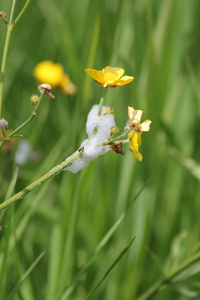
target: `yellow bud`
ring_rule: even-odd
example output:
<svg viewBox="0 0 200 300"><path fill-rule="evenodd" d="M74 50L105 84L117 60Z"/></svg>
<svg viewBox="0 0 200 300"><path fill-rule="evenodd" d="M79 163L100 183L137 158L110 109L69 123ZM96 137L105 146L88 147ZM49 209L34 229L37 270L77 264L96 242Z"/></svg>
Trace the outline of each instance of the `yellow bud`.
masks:
<svg viewBox="0 0 200 300"><path fill-rule="evenodd" d="M6 13L4 11L0 11L0 18L2 18L6 25L8 25L7 16L6 18Z"/></svg>
<svg viewBox="0 0 200 300"><path fill-rule="evenodd" d="M106 109L106 114L111 114L111 115L115 113L114 107L113 109L111 106L107 106Z"/></svg>
<svg viewBox="0 0 200 300"><path fill-rule="evenodd" d="M35 105L37 104L39 100L39 96L37 95L32 95L30 99L34 106Z"/></svg>
<svg viewBox="0 0 200 300"><path fill-rule="evenodd" d="M119 132L119 128L116 126L112 126L111 129L111 133L114 134L115 134Z"/></svg>

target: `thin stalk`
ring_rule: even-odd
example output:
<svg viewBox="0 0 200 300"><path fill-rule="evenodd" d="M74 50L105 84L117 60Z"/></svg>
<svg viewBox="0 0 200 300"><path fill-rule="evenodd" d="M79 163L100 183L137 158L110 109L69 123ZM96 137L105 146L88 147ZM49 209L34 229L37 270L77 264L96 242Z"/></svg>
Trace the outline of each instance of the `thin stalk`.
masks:
<svg viewBox="0 0 200 300"><path fill-rule="evenodd" d="M2 298L0 299L4 299L7 283L7 279L9 260L9 248L10 240L12 235L13 229L12 222L14 215L14 205L9 212L8 210L7 219L7 227L5 235L5 244L2 250L4 254L2 266L0 274L0 294Z"/></svg>
<svg viewBox="0 0 200 300"><path fill-rule="evenodd" d="M2 148L7 140L9 140L14 137L17 132L18 132L29 123L31 122L34 117L35 117L37 112L43 96L43 95L42 93L37 104L37 106L36 106L31 114L31 116L23 123L13 131L8 136L4 136L3 140L0 143L0 149Z"/></svg>
<svg viewBox="0 0 200 300"><path fill-rule="evenodd" d="M111 139L106 141L106 142L99 144L96 146L103 145L105 146L106 145L118 144L122 142L123 143L128 143L129 141L128 139L124 140L122 139L127 136L127 134L133 129L127 129L125 132L120 135Z"/></svg>
<svg viewBox="0 0 200 300"><path fill-rule="evenodd" d="M12 223L14 210L14 207L8 212L7 216L7 220L8 226L7 226L5 243L4 250L4 256L1 270L0 275L0 294L3 298L4 297L5 289L6 289L7 269L9 258L9 248L10 240L12 235L13 229ZM13 175L9 186L7 192L5 199L5 201L12 195L13 191L14 190L18 175L18 168L15 168L14 172L13 170ZM4 215L3 213L1 217L5 216ZM0 219L1 221L2 219L2 218Z"/></svg>
<svg viewBox="0 0 200 300"><path fill-rule="evenodd" d="M24 13L28 6L31 0L27 0L27 1L21 11L13 23L14 10L15 11L16 0L13 0L11 10L9 22L9 24L7 27L7 32L5 42L2 59L0 78L0 118L1 120L2 110L3 93L4 85L4 81L6 64L8 51L10 39L11 34L13 29L21 17Z"/></svg>
<svg viewBox="0 0 200 300"><path fill-rule="evenodd" d="M27 0L25 4L20 12L14 21L12 25L12 30L14 28L22 16L26 10L28 6L29 5L31 0Z"/></svg>
<svg viewBox="0 0 200 300"><path fill-rule="evenodd" d="M85 300L89 299L92 294L93 294L100 285L106 278L112 270L117 264L129 249L134 241L136 237L133 237L129 243L118 256L109 268L97 283L95 286L86 297Z"/></svg>
<svg viewBox="0 0 200 300"><path fill-rule="evenodd" d="M23 198L24 196L32 191L38 187L49 179L56 176L58 174L65 168L72 164L75 160L81 156L84 150L83 148L79 151L81 152L76 152L60 164L55 167L52 169L47 173L37 180L29 185L25 188L1 204L0 205L0 211L1 211L6 208L7 208L14 203L19 200Z"/></svg>
<svg viewBox="0 0 200 300"><path fill-rule="evenodd" d="M151 299L159 292L162 287L173 282L173 280L176 276L189 267L196 262L200 260L200 252L198 252L190 258L185 262L180 265L177 269L173 271L163 278L162 278L159 280L148 289L147 291L137 298L137 300L144 300Z"/></svg>
<svg viewBox="0 0 200 300"><path fill-rule="evenodd" d="M9 300L13 299L13 297L16 293L19 288L23 283L25 280L30 274L37 265L42 258L46 252L46 250L44 250L36 259L31 265L20 279L16 285L14 289L11 293L6 299L11 299Z"/></svg>
<svg viewBox="0 0 200 300"><path fill-rule="evenodd" d="M102 110L103 104L105 96L107 89L108 88L103 88L102 94L99 105L98 114L100 117Z"/></svg>
<svg viewBox="0 0 200 300"><path fill-rule="evenodd" d="M0 117L1 119L2 104L3 96L4 80L5 70L7 58L8 51L10 38L12 30L12 26L13 18L16 2L16 0L13 0L12 4L11 11L8 28L7 31L5 42L2 59L1 71L0 78Z"/></svg>

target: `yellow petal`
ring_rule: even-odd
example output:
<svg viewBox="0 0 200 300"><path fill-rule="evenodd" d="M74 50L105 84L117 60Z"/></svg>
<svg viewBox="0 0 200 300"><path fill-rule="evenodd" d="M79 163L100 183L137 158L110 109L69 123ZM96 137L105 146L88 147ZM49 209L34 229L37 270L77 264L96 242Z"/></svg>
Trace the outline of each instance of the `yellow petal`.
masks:
<svg viewBox="0 0 200 300"><path fill-rule="evenodd" d="M99 84L103 85L105 82L104 73L102 71L98 71L93 69L85 69L85 72L98 82Z"/></svg>
<svg viewBox="0 0 200 300"><path fill-rule="evenodd" d="M101 71L104 73L105 79L106 82L110 81L112 82L121 78L121 77L124 73L124 70L121 68L114 67L114 68L108 66L106 67Z"/></svg>
<svg viewBox="0 0 200 300"><path fill-rule="evenodd" d="M137 160L141 162L143 158L142 154L139 152L133 152L134 155Z"/></svg>
<svg viewBox="0 0 200 300"><path fill-rule="evenodd" d="M64 74L64 75L60 83L59 82L59 87L63 93L70 95L75 94L77 92L77 88L70 80L69 76L66 74Z"/></svg>
<svg viewBox="0 0 200 300"><path fill-rule="evenodd" d="M131 126L135 126L139 124L142 116L143 112L142 110L133 110L135 109L129 106L128 107L128 113L129 121L131 125Z"/></svg>
<svg viewBox="0 0 200 300"><path fill-rule="evenodd" d="M137 160L142 161L143 158L141 153L139 151L139 147L141 144L141 133L135 132L134 128L128 135L130 144L129 143L129 148L132 152L136 158Z"/></svg>
<svg viewBox="0 0 200 300"><path fill-rule="evenodd" d="M140 126L141 130L145 132L145 131L149 131L150 129L150 124L153 122L150 120L145 120Z"/></svg>
<svg viewBox="0 0 200 300"><path fill-rule="evenodd" d="M130 120L133 118L134 114L134 108L129 106L128 107L128 116Z"/></svg>
<svg viewBox="0 0 200 300"><path fill-rule="evenodd" d="M124 76L120 79L115 81L115 84L119 86L122 86L127 84L133 81L134 79L134 77L130 76Z"/></svg>

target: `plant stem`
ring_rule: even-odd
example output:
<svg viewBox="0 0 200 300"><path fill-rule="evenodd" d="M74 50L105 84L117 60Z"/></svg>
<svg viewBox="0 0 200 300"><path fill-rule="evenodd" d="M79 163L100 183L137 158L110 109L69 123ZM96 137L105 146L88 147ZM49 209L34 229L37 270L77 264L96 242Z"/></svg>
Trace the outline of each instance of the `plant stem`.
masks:
<svg viewBox="0 0 200 300"><path fill-rule="evenodd" d="M7 208L18 200L22 199L25 195L29 193L38 187L49 179L55 176L60 173L63 169L72 164L75 160L81 156L84 150L83 148L79 151L81 152L76 152L60 164L55 167L52 169L47 173L37 180L29 185L25 188L10 198L4 202L0 204L0 211L1 211L6 208Z"/></svg>
<svg viewBox="0 0 200 300"><path fill-rule="evenodd" d="M105 96L107 89L108 88L103 88L102 94L99 105L98 114L100 117L102 110L103 104Z"/></svg>
<svg viewBox="0 0 200 300"><path fill-rule="evenodd" d="M106 278L112 270L117 264L129 249L134 241L136 237L134 236L129 243L118 256L109 268L104 274L101 278L97 283L95 286L89 293L86 297L85 300L89 299L90 297L96 290L100 285Z"/></svg>
<svg viewBox="0 0 200 300"><path fill-rule="evenodd" d="M16 0L13 0L11 10L9 22L9 24L7 27L7 31L4 48L3 52L1 69L0 78L0 118L1 120L2 108L3 94L4 82L5 72L7 57L10 39L11 33L16 24L19 20L27 8L31 0L27 0L25 4L15 21L13 23L14 9L15 11Z"/></svg>
<svg viewBox="0 0 200 300"><path fill-rule="evenodd" d="M17 0L13 0L12 4L11 11L8 28L7 31L5 42L2 59L1 71L0 78L0 119L1 117L2 104L3 94L4 80L5 70L7 58L8 49L9 45L10 38L12 30L12 24L11 26L13 19L14 12L16 1Z"/></svg>
<svg viewBox="0 0 200 300"><path fill-rule="evenodd" d="M29 5L31 0L27 0L25 4L20 12L14 21L12 25L12 30L14 28L22 16L26 10L28 6Z"/></svg>
<svg viewBox="0 0 200 300"><path fill-rule="evenodd" d="M126 136L132 129L129 129L125 131L120 135L109 140L107 140L107 141L100 144L98 145L105 145L103 146L108 145L110 145L119 144L120 142L124 143L128 143L130 141L126 140L123 140L124 136L125 138Z"/></svg>
<svg viewBox="0 0 200 300"><path fill-rule="evenodd" d="M3 147L6 141L12 139L10 138L14 137L14 135L24 127L35 117L37 112L43 96L43 94L41 94L38 102L36 107L34 108L33 112L32 112L30 117L23 123L13 131L8 136L4 136L3 140L0 143L0 150Z"/></svg>
<svg viewBox="0 0 200 300"><path fill-rule="evenodd" d="M166 277L162 278L159 280L154 284L144 293L139 297L138 296L137 300L143 300L152 299L152 297L156 295L163 286L167 284L172 283L174 278L178 275L183 271L193 264L199 260L200 260L200 251L199 251L190 258L181 264L178 268L167 275Z"/></svg>

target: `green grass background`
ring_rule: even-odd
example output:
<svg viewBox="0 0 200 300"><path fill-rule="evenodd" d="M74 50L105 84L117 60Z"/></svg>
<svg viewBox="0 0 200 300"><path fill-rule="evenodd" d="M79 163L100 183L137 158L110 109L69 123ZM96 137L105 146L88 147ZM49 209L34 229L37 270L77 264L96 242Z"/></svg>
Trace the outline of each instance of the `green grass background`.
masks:
<svg viewBox="0 0 200 300"><path fill-rule="evenodd" d="M37 85L32 72L37 63L46 59L61 63L79 89L75 96L67 96L55 89L56 100L44 99L36 117L21 133L24 139L30 142L33 150L40 158L39 162L29 161L20 167L15 192L19 191L30 183L44 174L78 148L82 140L86 138L85 126L87 115L92 105L98 104L102 89L84 72L85 68L101 69L108 65L122 67L127 75L135 76L135 80L126 86L108 90L104 104L114 106L116 123L122 132L127 120L127 105L144 110L143 119L152 119L151 132L143 133L141 149L144 158L142 163L138 162L125 146L125 156L118 155L112 151L100 157L79 173L63 172L28 195L0 215L0 299L47 300L84 299L135 235L133 244L90 298L109 300L125 300L136 299L165 274L175 270L180 263L185 261L200 248L200 132L200 87L199 83L200 65L199 47L200 39L199 0L55 0L32 0L27 10L12 33L7 60L2 116L9 122L9 129L15 129L33 112L29 97L37 92ZM178 282L164 286L153 298L157 300L180 299L200 299L199 264L195 263ZM0 153L0 197L3 202L12 175L14 150L7 153ZM126 215L120 225L98 253L92 256L100 242L153 172L155 174ZM0 58L2 56L7 26L0 22ZM12 0L0 0L0 10L4 10L9 18ZM84 274L77 279L80 268L92 258L93 260ZM17 0L15 16L19 13L25 1ZM23 281L23 276L30 266L35 267ZM68 296L65 292L70 283L73 288ZM45 253L39 262L35 261L45 249Z"/></svg>

